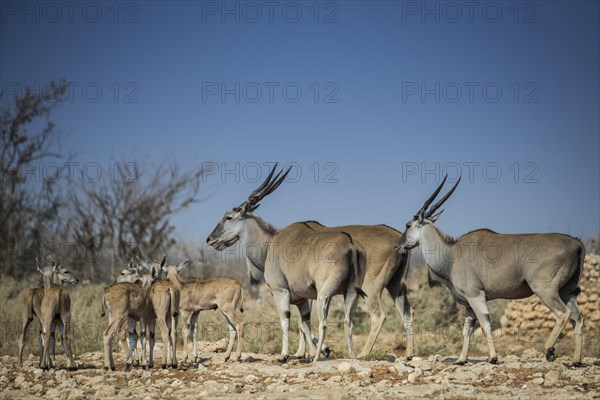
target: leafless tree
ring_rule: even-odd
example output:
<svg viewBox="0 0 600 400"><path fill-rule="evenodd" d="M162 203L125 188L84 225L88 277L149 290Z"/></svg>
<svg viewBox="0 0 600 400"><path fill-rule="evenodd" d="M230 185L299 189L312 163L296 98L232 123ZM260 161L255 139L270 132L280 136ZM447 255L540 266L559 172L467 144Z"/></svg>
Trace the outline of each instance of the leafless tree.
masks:
<svg viewBox="0 0 600 400"><path fill-rule="evenodd" d="M10 99L0 92L0 96L7 105L0 110L0 163L2 172L0 190L0 240L2 244L0 269L4 272L9 267L12 275L24 275L31 272L33 263L25 261L29 253L39 253L44 234L49 233L55 234L62 228L58 223L62 200L55 186L59 183L62 170L58 161L55 168L44 168L44 163L62 158L60 147L60 138L54 124L50 119L51 110L65 99L64 95L69 85L64 81L52 81L40 94L28 89L22 94Z"/></svg>
<svg viewBox="0 0 600 400"><path fill-rule="evenodd" d="M183 171L177 162L165 160L154 166L139 162L121 159L112 163L115 167L113 173L103 175L99 181L88 180L82 175L77 181L70 195L72 217L69 222L70 230L76 242L86 250L91 262L91 272L100 270L100 279L115 275L115 270L120 264L119 260L125 260L140 254L161 254L174 244L173 234L175 228L170 219L174 215L199 200L200 183L202 174L202 168L191 169ZM97 265L110 260L111 270L103 271Z"/></svg>

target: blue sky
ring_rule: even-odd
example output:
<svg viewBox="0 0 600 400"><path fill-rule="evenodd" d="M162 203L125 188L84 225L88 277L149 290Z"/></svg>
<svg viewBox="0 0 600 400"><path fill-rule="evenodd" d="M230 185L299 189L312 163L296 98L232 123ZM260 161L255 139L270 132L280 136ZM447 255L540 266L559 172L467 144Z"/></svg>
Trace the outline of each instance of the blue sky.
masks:
<svg viewBox="0 0 600 400"><path fill-rule="evenodd" d="M53 77L75 82L69 101L56 109L53 119L65 136L63 148L78 153L80 162L96 162L108 170L110 155L153 162L170 156L186 167L206 165L217 172L206 176L204 192L209 198L174 218L180 238L201 242L228 208L240 204L257 184L256 165L264 178L272 161L297 166L303 175L264 200L258 213L277 226L314 218L328 225L385 223L401 229L447 172L452 179L460 171L464 177L437 226L453 236L484 226L505 233L558 231L585 238L600 231L600 204L599 3L594 1L507 2L475 2L472 10L462 2L343 1L333 2L277 2L271 8L263 2L74 2L71 10L61 3L3 1L0 10L0 79L6 100L26 84L44 85ZM238 171L222 175L224 169Z"/></svg>

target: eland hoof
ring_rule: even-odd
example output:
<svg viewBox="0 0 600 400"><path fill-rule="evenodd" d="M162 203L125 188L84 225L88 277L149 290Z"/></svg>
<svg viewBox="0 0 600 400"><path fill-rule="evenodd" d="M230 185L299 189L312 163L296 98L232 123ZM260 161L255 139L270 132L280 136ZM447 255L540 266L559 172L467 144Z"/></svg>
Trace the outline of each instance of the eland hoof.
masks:
<svg viewBox="0 0 600 400"><path fill-rule="evenodd" d="M548 348L546 352L546 357L547 361L551 362L555 361L555 357L556 358L554 353L555 349L553 348Z"/></svg>
<svg viewBox="0 0 600 400"><path fill-rule="evenodd" d="M454 365L461 366L465 365L466 364L466 360L458 360L454 362Z"/></svg>
<svg viewBox="0 0 600 400"><path fill-rule="evenodd" d="M498 364L498 360L497 357L494 357L490 359L487 361L491 364L495 364L494 365Z"/></svg>
<svg viewBox="0 0 600 400"><path fill-rule="evenodd" d="M287 356L280 356L277 360L278 363L282 363L282 364L287 362L289 358L289 356L285 355Z"/></svg>

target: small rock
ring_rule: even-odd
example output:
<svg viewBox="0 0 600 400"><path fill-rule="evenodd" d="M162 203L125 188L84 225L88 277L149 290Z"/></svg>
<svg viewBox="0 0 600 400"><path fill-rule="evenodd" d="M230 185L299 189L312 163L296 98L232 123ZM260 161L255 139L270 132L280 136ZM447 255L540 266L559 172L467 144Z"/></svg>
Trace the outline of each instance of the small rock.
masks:
<svg viewBox="0 0 600 400"><path fill-rule="evenodd" d="M345 374L349 373L356 372L356 368L351 364L347 362L343 362L339 364L337 368L339 372Z"/></svg>
<svg viewBox="0 0 600 400"><path fill-rule="evenodd" d="M114 386L103 386L96 392L95 397L98 398L112 398L116 395L116 391ZM47 392L47 397L52 397L54 396L49 396Z"/></svg>
<svg viewBox="0 0 600 400"><path fill-rule="evenodd" d="M247 375L244 380L245 380L245 382L250 384L255 383L259 381L259 378L257 376L250 374L251 375Z"/></svg>
<svg viewBox="0 0 600 400"><path fill-rule="evenodd" d="M414 371L415 370L413 367L405 365L400 363L396 363L395 365L395 369L400 373L404 373L408 372L409 373Z"/></svg>
<svg viewBox="0 0 600 400"><path fill-rule="evenodd" d="M67 400L76 400L84 398L84 393L82 390L76 389L72 389L67 397Z"/></svg>
<svg viewBox="0 0 600 400"><path fill-rule="evenodd" d="M198 366L197 370L200 372L204 372L208 371L208 368L201 363L199 363Z"/></svg>
<svg viewBox="0 0 600 400"><path fill-rule="evenodd" d="M417 368L413 372L408 375L407 379L409 383L413 383L417 381L423 374L423 372L421 369Z"/></svg>
<svg viewBox="0 0 600 400"><path fill-rule="evenodd" d="M559 381L560 376L558 372L556 371L550 371L544 375L544 386L551 386L556 385Z"/></svg>
<svg viewBox="0 0 600 400"><path fill-rule="evenodd" d="M368 379L373 377L373 371L369 368L362 370L359 373L358 371L358 376L364 379Z"/></svg>
<svg viewBox="0 0 600 400"><path fill-rule="evenodd" d="M38 392L42 391L43 387L42 385L38 383L39 384L35 384L31 389L33 393L40 393Z"/></svg>
<svg viewBox="0 0 600 400"><path fill-rule="evenodd" d="M15 378L15 382L14 380L16 386L20 386L25 380L25 378L24 376L20 374Z"/></svg>
<svg viewBox="0 0 600 400"><path fill-rule="evenodd" d="M432 370L432 364L426 361L417 361L411 360L409 363L410 366L421 369L423 371L428 371Z"/></svg>
<svg viewBox="0 0 600 400"><path fill-rule="evenodd" d="M536 378L530 381L533 383L538 385L542 385L544 382L544 378L539 377L537 378Z"/></svg>
<svg viewBox="0 0 600 400"><path fill-rule="evenodd" d="M35 379L38 379L41 375L42 377L42 375L44 371L42 369L38 368L33 371L33 375Z"/></svg>
<svg viewBox="0 0 600 400"><path fill-rule="evenodd" d="M376 388L377 387L381 389L382 388L387 388L389 385L389 381L385 379L384 379L380 381L376 384Z"/></svg>
<svg viewBox="0 0 600 400"><path fill-rule="evenodd" d="M61 394L59 390L54 388L50 388L52 389L48 389L45 394L45 398L57 398L61 397Z"/></svg>

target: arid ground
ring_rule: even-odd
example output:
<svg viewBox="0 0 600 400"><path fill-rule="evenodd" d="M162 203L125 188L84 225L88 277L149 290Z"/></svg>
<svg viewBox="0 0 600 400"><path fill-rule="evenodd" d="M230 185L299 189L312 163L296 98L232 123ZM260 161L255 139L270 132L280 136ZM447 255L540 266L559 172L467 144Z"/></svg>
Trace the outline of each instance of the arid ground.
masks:
<svg viewBox="0 0 600 400"><path fill-rule="evenodd" d="M151 370L136 367L126 370L123 355L119 352L116 356L117 372L107 372L102 367L102 356L100 352L85 353L78 357L78 371L67 371L65 356L58 355L58 369L46 371L38 370L37 357L31 355L26 358L23 368L17 367L17 357L3 356L0 371L0 399L30 398L63 399L98 398L146 398L150 399L225 398L265 399L302 398L396 398L403 395L412 398L446 398L455 399L486 398L551 399L600 398L600 359L584 358L584 367L570 368L568 356L553 363L545 362L541 352L527 349L521 356L510 355L502 358L498 365L491 365L479 356L463 366L452 365L456 357L442 357L437 355L409 360L389 355L387 360L369 361L354 361L342 359L321 360L317 366L306 360L294 359L283 365L278 363L275 355L244 353L242 363L224 362L223 352L202 352L198 363L180 363L179 369L161 369L157 367ZM209 344L204 342L203 348L212 350L223 347L223 342Z"/></svg>

